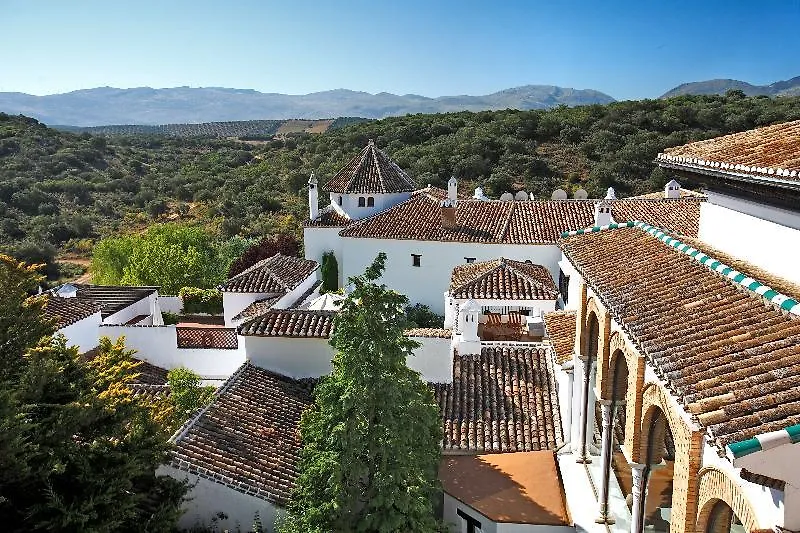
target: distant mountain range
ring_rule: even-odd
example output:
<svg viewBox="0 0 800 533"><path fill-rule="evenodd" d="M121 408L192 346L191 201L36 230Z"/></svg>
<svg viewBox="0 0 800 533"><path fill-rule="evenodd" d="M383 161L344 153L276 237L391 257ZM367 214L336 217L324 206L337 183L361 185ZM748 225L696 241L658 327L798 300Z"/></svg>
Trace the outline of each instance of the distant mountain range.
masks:
<svg viewBox="0 0 800 533"><path fill-rule="evenodd" d="M741 90L748 96L766 95L771 96L800 96L800 76L783 81L779 81L768 85L753 85L744 81L729 79L718 79L687 83L678 86L665 93L662 98L691 94L696 95L704 94L708 95L715 94L723 94L729 90Z"/></svg>
<svg viewBox="0 0 800 533"><path fill-rule="evenodd" d="M416 113L435 113L467 110L472 111L507 109L544 109L563 104L570 106L616 101L610 96L596 90L581 90L544 85L528 85L481 96L460 95L431 98L418 95L373 94L343 89L297 95L266 93L245 89L180 87L162 89L144 88L122 89L107 87L82 90L61 94L37 96L20 93L0 93L0 112L30 116L49 125L92 126L122 124L156 125L178 123L195 123L263 119L319 119L341 117L379 118Z"/></svg>

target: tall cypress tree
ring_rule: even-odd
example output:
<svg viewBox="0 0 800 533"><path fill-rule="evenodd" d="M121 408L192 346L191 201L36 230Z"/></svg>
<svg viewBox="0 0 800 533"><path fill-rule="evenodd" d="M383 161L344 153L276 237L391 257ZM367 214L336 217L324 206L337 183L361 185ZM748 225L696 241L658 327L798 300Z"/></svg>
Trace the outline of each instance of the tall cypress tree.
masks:
<svg viewBox="0 0 800 533"><path fill-rule="evenodd" d="M315 388L315 406L303 414L301 425L303 448L298 482L290 507L286 530L317 532L417 532L436 531L440 528L433 512L433 500L437 484L437 469L440 456L441 427L439 413L431 391L416 372L407 367L406 358L418 344L404 336L406 297L376 283L385 268L386 255L381 253L362 276L349 278L354 290L344 302L335 322L331 343L336 350L332 373Z"/></svg>

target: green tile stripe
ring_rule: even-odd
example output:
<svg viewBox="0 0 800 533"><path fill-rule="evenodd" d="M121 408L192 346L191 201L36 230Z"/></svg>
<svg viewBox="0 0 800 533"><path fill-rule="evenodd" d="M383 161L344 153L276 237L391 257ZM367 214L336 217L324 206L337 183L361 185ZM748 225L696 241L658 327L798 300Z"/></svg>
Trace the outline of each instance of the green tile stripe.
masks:
<svg viewBox="0 0 800 533"><path fill-rule="evenodd" d="M658 228L640 221L635 221L634 225L660 240L666 244L683 253L716 272L776 305L792 314L800 316L800 302L793 299L722 263L699 250L670 236Z"/></svg>
<svg viewBox="0 0 800 533"><path fill-rule="evenodd" d="M565 231L561 233L561 238L566 238L572 236L578 235L582 235L588 233L593 233L610 229L634 227L636 223L632 221L630 222L617 223L613 223L606 225L589 227L584 229L569 231Z"/></svg>
<svg viewBox="0 0 800 533"><path fill-rule="evenodd" d="M794 444L800 441L800 424L796 424L774 432L768 432L746 440L732 443L727 446L729 454L734 458L738 458L767 449L774 448L786 444Z"/></svg>

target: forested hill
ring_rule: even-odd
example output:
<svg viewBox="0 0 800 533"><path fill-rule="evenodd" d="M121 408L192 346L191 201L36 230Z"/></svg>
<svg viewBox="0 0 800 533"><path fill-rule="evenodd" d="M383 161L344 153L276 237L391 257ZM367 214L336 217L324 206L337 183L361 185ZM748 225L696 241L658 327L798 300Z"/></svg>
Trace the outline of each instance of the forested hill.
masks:
<svg viewBox="0 0 800 533"><path fill-rule="evenodd" d="M646 192L662 187L666 176L651 163L658 152L667 147L777 122L800 119L800 97L747 97L734 91L726 96L695 96L532 111L467 112L399 117L363 123L318 135L302 134L257 144L208 139L184 139L164 137L129 137L109 138L55 131L31 119L0 114L0 247L29 251L45 244L89 250L92 239L116 231L135 231L157 220L186 220L216 227L224 234L264 235L284 230L298 231L307 212L305 184L313 169L324 183L371 138L422 186L429 183L442 186L452 174L462 179L464 193L479 183L494 197L512 188L522 188L540 197L548 197L555 187L573 189L583 185L595 196L613 185L622 196Z"/></svg>

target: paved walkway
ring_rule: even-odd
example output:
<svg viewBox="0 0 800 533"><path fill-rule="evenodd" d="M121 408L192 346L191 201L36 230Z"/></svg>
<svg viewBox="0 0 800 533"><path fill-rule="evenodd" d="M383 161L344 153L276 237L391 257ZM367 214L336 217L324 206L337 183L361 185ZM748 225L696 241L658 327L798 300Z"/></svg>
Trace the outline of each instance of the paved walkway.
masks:
<svg viewBox="0 0 800 533"><path fill-rule="evenodd" d="M565 453L557 455L559 467L564 484L567 504L577 532L593 533L630 532L630 523L631 517L625 499L613 473L610 482L609 507L617 523L611 525L598 524L594 521L599 515L599 505L598 500L601 460L600 456L592 456L592 463L587 465L576 463L577 456L571 453Z"/></svg>

